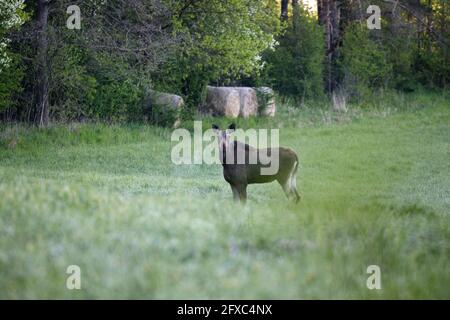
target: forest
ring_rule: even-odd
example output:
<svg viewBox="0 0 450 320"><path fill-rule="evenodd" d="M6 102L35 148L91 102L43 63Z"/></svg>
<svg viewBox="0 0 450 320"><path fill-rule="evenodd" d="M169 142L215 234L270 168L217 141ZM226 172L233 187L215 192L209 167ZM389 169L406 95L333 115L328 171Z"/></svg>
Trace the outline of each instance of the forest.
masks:
<svg viewBox="0 0 450 320"><path fill-rule="evenodd" d="M78 1L78 12L68 10L73 1L39 1L1 0L0 49L0 120L17 121L46 126L51 122L65 122L85 120L123 122L152 121L152 117L145 116L143 104L149 88L178 94L185 99L187 107L182 117L194 119L205 98L205 89L208 84L228 86L270 86L281 96L293 98L297 101L336 99L362 104L372 101L380 90L411 92L422 90L446 90L450 75L450 59L449 2L444 0L375 0L310 1L240 0L225 1L213 0L94 0ZM378 19L379 28L368 29L369 19ZM78 25L68 26L75 19L74 12L79 14ZM380 12L368 10L375 4ZM378 12L380 17L371 17Z"/></svg>
<svg viewBox="0 0 450 320"><path fill-rule="evenodd" d="M450 299L450 89L450 0L0 0L0 299ZM235 188L249 181L247 172L230 170L223 157L196 162L196 151L210 148L220 150L230 145L235 129L275 132L290 167L282 163L277 173L290 175L271 183L255 183L242 191ZM185 147L192 163L177 163L172 156L179 142L173 138L177 131L195 139ZM209 129L217 141L202 140ZM295 201L286 197L291 189L296 193ZM199 149L195 143L196 130L200 132Z"/></svg>

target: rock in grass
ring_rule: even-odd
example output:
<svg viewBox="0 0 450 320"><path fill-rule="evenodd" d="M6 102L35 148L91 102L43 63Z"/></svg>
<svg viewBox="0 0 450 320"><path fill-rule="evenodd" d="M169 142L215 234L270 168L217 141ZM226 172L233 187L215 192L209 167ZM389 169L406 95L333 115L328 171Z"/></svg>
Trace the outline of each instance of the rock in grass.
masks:
<svg viewBox="0 0 450 320"><path fill-rule="evenodd" d="M255 89L248 87L235 87L235 89L239 92L240 102L240 107L239 116L244 117L242 118L247 118L251 116L257 116L258 114L258 101L257 92Z"/></svg>
<svg viewBox="0 0 450 320"><path fill-rule="evenodd" d="M159 125L168 126L178 127L180 123L181 111L185 105L183 98L177 95L163 92L159 92L154 90L148 90L147 97L145 104L145 108L149 113L149 117L152 122Z"/></svg>
<svg viewBox="0 0 450 320"><path fill-rule="evenodd" d="M168 108L177 109L184 107L184 102L183 98L177 95L168 93L160 92L153 90L149 90L148 93L149 102L154 105L164 106Z"/></svg>
<svg viewBox="0 0 450 320"><path fill-rule="evenodd" d="M261 115L264 116L274 116L276 109L273 89L266 87L257 88L245 87L216 87L208 86L207 89L206 102L205 109L214 115L221 116L226 116L231 118L235 118L239 116L245 118Z"/></svg>
<svg viewBox="0 0 450 320"><path fill-rule="evenodd" d="M213 114L213 115L230 117L231 118L235 118L239 116L240 110L240 100L239 91L234 88L230 87L216 87L208 86L207 89L206 102L205 109Z"/></svg>

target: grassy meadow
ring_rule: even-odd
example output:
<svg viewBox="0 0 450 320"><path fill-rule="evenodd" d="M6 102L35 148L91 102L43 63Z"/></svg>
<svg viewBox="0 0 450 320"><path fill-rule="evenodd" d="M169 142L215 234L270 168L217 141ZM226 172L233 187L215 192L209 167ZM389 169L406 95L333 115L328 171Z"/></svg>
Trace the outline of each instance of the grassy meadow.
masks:
<svg viewBox="0 0 450 320"><path fill-rule="evenodd" d="M278 184L251 185L248 190L249 200L245 206L233 202L230 188L223 178L220 165L173 165L170 159L172 130L142 125L71 124L57 125L45 130L18 125L0 125L0 298L58 298L67 299L100 298L201 299L205 298L274 299L408 299L427 298L450 299L450 99L440 94L388 96L376 106L352 108L345 114L307 105L296 108L288 104L282 104L275 119L238 120L238 126L246 128L280 128L281 145L292 147L299 154L300 164L297 182L303 199L297 205L287 201ZM81 269L81 290L67 290L66 285L66 267L77 264ZM378 265L381 269L382 290L369 290L366 286L368 265ZM208 128L213 119L204 119L204 126ZM216 119L223 125L227 119Z"/></svg>

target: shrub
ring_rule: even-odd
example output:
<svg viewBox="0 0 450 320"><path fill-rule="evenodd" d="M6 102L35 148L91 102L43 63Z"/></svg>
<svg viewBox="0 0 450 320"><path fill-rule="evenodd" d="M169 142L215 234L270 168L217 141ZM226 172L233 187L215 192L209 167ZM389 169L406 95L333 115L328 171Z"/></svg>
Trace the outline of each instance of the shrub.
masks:
<svg viewBox="0 0 450 320"><path fill-rule="evenodd" d="M101 85L98 90L94 100L94 105L91 113L94 118L103 119L115 122L126 121L133 121L142 119L142 104L144 96L143 90L136 84L128 80L121 82L115 82Z"/></svg>

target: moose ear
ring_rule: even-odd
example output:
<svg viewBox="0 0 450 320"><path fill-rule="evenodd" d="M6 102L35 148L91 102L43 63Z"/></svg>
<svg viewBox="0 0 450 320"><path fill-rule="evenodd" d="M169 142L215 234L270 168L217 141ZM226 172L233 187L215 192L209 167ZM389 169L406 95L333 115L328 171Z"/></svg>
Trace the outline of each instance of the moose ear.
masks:
<svg viewBox="0 0 450 320"><path fill-rule="evenodd" d="M235 123L233 123L229 125L228 129L233 131L236 130L236 126Z"/></svg>

